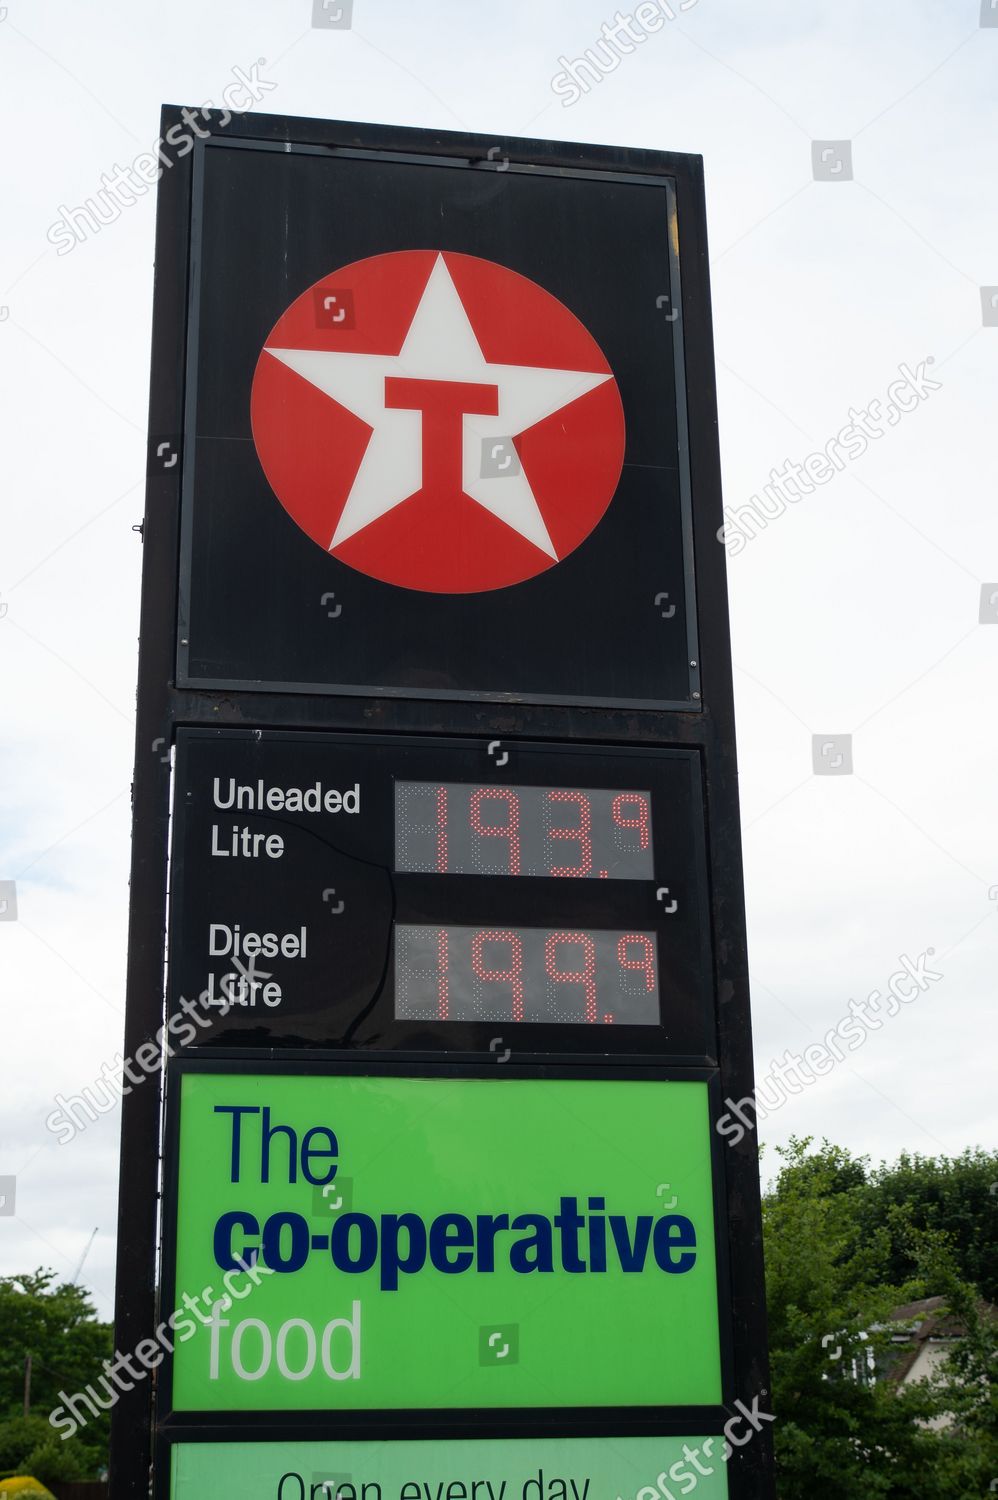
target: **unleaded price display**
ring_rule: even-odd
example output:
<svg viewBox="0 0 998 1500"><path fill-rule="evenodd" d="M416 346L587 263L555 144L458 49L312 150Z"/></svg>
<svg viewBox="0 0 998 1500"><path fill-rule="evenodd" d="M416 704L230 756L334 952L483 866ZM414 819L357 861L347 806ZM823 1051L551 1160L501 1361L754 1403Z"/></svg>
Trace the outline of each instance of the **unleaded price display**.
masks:
<svg viewBox="0 0 998 1500"><path fill-rule="evenodd" d="M304 733L182 730L178 738L174 896L171 910L170 987L172 1008L198 1000L198 1045L316 1046L488 1053L500 1025L504 1038L523 1026L530 1045L569 1053L710 1058L714 1047L699 760L695 752L578 749L555 745Z"/></svg>
<svg viewBox="0 0 998 1500"><path fill-rule="evenodd" d="M396 785L396 869L447 874L482 874L646 880L653 878L651 799L648 790L611 790L398 781Z"/></svg>

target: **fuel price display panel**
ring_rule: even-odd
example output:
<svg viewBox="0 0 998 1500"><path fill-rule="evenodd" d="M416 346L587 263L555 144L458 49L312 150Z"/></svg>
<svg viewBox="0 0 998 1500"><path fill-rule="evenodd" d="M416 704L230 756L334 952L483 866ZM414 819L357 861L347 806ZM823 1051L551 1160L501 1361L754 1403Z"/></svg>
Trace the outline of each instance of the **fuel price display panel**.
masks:
<svg viewBox="0 0 998 1500"><path fill-rule="evenodd" d="M356 1049L494 1056L497 1043L525 1052L712 1060L715 1052L702 799L697 751L581 747L524 742L193 729L178 731L175 785L169 984L173 1046Z"/></svg>
<svg viewBox="0 0 998 1500"><path fill-rule="evenodd" d="M397 781L396 786L396 868L409 872L649 880L654 878L650 794L647 790L612 790Z"/></svg>
<svg viewBox="0 0 998 1500"><path fill-rule="evenodd" d="M589 1024L660 1024L660 1004L655 934L634 932L454 927L405 924L396 927L396 1015L405 1018Z"/></svg>

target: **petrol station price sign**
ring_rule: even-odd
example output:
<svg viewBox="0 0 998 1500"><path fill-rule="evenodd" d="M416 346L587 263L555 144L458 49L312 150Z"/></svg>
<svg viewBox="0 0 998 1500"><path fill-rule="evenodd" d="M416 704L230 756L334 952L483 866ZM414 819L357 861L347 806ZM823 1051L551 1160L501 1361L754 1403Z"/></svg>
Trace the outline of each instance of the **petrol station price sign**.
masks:
<svg viewBox="0 0 998 1500"><path fill-rule="evenodd" d="M645 1500L695 1491L706 1500L771 1500L771 1449L761 1427L740 1447L730 1424L766 1399L759 1181L752 1140L726 1145L714 1127L724 1099L751 1096L752 1070L734 738L701 161L670 153L201 111L204 128L160 180L124 1054L166 1053L162 1076L123 1098L115 1347L166 1351L155 1380L121 1389L112 1414L112 1496L169 1500ZM165 109L164 151L190 113Z"/></svg>
<svg viewBox="0 0 998 1500"><path fill-rule="evenodd" d="M170 984L173 1007L197 1001L198 1045L352 1045L360 1048L487 1052L499 1030L512 1040L523 1027L526 1045L609 1056L632 1052L706 1059L713 1051L703 820L697 755L680 749L666 755L517 743L505 778L483 742L218 730L180 732L177 771L174 889L170 933Z"/></svg>

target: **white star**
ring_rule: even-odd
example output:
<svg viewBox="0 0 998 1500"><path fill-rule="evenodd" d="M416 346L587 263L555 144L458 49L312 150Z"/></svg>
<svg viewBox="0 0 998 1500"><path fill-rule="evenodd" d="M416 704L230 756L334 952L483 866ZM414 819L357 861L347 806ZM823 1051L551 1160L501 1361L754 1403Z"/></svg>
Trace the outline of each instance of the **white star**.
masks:
<svg viewBox="0 0 998 1500"><path fill-rule="evenodd" d="M442 255L439 255L398 356L270 347L265 351L372 427L371 436L353 485L328 545L330 551L419 491L423 481L422 416L419 410L386 408L386 380L391 377L468 383L498 388L498 415L463 414L462 491L556 561L557 555L525 472L492 478L480 476L484 439L512 439L610 379L610 374L487 363Z"/></svg>

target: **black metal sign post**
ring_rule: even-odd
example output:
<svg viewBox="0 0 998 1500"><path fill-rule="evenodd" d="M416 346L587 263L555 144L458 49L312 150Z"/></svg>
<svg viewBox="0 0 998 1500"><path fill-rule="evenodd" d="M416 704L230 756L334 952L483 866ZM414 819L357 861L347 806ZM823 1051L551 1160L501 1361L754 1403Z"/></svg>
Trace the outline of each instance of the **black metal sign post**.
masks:
<svg viewBox="0 0 998 1500"><path fill-rule="evenodd" d="M168 107L159 204L135 779L126 1049L183 1055L123 1098L116 1345L122 1353L158 1337L165 1361L119 1396L112 1418L112 1495L168 1497L176 1445L473 1438L488 1442L594 1435L620 1440L723 1434L743 1410L769 1412L757 1159L751 1136L730 1145L711 1129L703 1187L711 1209L718 1386L711 1398L528 1395L505 1406L406 1399L373 1406L288 1398L244 1408L200 1400L169 1337L194 1209L177 1225L200 1077L379 1079L467 1079L554 1080L703 1082L715 1125L725 1100L751 1095L752 1071L733 719L701 160L684 155L272 117L201 121L197 135ZM765 1420L729 1448L718 1493L763 1500L772 1493L772 1449ZM295 1251L264 1233L264 1255L290 1269ZM663 1271L694 1264L656 1238ZM661 1231L692 1245L688 1219ZM336 1235L310 1240L336 1259Z"/></svg>

